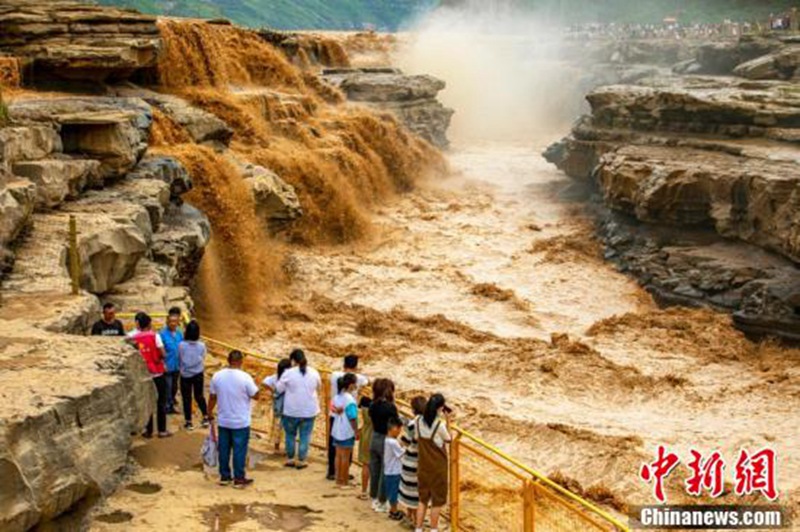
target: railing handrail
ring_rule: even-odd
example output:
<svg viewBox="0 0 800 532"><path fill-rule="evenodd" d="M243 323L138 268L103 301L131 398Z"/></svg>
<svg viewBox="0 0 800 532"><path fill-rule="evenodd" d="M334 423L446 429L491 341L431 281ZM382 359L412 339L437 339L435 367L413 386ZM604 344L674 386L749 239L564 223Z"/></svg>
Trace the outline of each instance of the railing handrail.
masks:
<svg viewBox="0 0 800 532"><path fill-rule="evenodd" d="M580 506L601 518L621 531L630 532L629 528L609 513L550 479L545 475L527 465L491 444L452 422L448 427L478 446L531 476L533 481L541 483L569 499ZM280 358L261 354L251 350L242 348L202 334L201 339L205 342L230 350L238 350L247 356L277 364ZM150 317L162 318L166 317L168 313L151 313ZM132 313L120 313L119 316L125 318L134 318ZM333 370L320 366L320 371L330 374ZM409 404L401 400L395 401L406 408L410 408Z"/></svg>

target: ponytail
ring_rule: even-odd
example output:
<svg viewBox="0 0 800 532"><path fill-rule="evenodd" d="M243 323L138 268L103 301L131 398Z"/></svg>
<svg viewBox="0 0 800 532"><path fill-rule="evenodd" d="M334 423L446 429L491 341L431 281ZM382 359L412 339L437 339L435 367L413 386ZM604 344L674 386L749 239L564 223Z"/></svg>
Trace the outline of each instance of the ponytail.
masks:
<svg viewBox="0 0 800 532"><path fill-rule="evenodd" d="M307 361L306 357L304 353L301 349L295 349L291 352L290 357L291 361L295 363L299 368L301 374L305 375L307 371Z"/></svg>
<svg viewBox="0 0 800 532"><path fill-rule="evenodd" d="M445 405L445 399L443 395L439 393L432 395L428 401L423 414L423 418L425 422L429 427L433 427L433 424L438 414L438 410Z"/></svg>

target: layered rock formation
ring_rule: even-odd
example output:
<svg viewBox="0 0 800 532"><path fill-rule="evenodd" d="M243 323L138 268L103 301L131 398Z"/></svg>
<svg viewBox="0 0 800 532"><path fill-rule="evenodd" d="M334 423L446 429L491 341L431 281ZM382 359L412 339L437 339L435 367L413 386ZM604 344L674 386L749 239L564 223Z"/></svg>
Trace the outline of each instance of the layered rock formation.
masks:
<svg viewBox="0 0 800 532"><path fill-rule="evenodd" d="M445 88L445 82L428 75L405 75L399 69L383 68L371 68L349 69L338 68L324 70L323 75L326 80L338 87L347 95L348 100L362 103L376 108L393 112L410 130L438 147L446 148L449 144L446 134L454 111L446 107L437 100L437 94Z"/></svg>
<svg viewBox="0 0 800 532"><path fill-rule="evenodd" d="M37 309L10 308L5 303L0 309L0 384L3 389L3 409L0 430L0 528L9 531L26 530L67 510L84 497L111 492L126 464L131 435L141 428L154 407L155 397L153 386L140 355L133 349L113 340L99 340L48 333L30 325L23 318Z"/></svg>
<svg viewBox="0 0 800 532"><path fill-rule="evenodd" d="M650 78L638 84L601 87L586 96L592 111L578 122L569 137L548 149L544 156L572 177L598 188L605 205L618 215L605 215L601 230L610 248L608 255L634 274L663 301L712 305L734 311L741 326L750 331L800 339L800 318L796 304L800 294L800 281L795 265L800 259L800 157L796 144L800 138L800 100L794 87L785 83L744 81L733 78ZM752 265L746 267L741 257L753 257ZM637 222L648 223L647 229L639 228ZM776 255L763 254L760 249L771 251Z"/></svg>
<svg viewBox="0 0 800 532"><path fill-rule="evenodd" d="M154 17L127 10L90 6L67 0L3 0L0 4L0 50L22 59L29 76L39 82L49 79L65 79L91 81L101 81L126 78L138 70L155 66L160 43Z"/></svg>
<svg viewBox="0 0 800 532"><path fill-rule="evenodd" d="M71 336L85 334L100 312L100 298L116 302L123 310L162 309L175 304L191 307L188 289L211 234L207 218L180 199L193 186L186 171L175 158L155 155L145 156L152 118L151 106L137 98L76 97L32 98L8 103L12 126L0 129L0 237L5 275L0 288L0 379L9 397L0 422L0 473L0 529L23 530L65 511L81 499L113 490L125 466L132 433L138 432L154 407L154 386L138 352L125 344ZM77 221L81 294L72 296L67 244L70 216Z"/></svg>

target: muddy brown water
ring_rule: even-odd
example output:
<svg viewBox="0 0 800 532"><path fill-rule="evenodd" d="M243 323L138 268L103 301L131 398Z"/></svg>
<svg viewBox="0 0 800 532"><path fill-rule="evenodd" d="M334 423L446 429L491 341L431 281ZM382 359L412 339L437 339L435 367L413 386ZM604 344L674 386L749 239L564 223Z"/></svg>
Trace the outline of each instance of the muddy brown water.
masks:
<svg viewBox="0 0 800 532"><path fill-rule="evenodd" d="M212 506L203 512L203 520L212 532L225 532L238 523L249 520L254 521L266 529L289 532L300 532L314 523L313 511L306 506L291 506L287 505L254 503L256 504L221 504Z"/></svg>
<svg viewBox="0 0 800 532"><path fill-rule="evenodd" d="M681 308L661 311L638 284L605 262L584 203L569 193L572 181L545 163L539 154L547 143L533 144L485 144L454 147L449 157L458 174L446 180L422 185L376 212L377 236L368 243L345 248L293 250L296 267L290 292L292 304L281 307L282 324L263 335L258 347L264 352L279 353L296 344L305 347L313 365L338 367L343 353L356 352L362 356L362 371L374 377L391 375L398 386L398 394L406 398L418 393L442 392L456 408L459 422L539 470L593 493L612 493L616 506L649 502L652 490L638 479L637 471L658 444L666 444L683 456L691 446L735 457L739 448L775 447L781 457L781 482L790 501L798 499L800 462L796 439L800 394L800 369L790 362L799 352L752 344L733 328L729 315ZM465 473L476 481L490 472L476 470ZM676 498L682 493L680 479L673 482Z"/></svg>

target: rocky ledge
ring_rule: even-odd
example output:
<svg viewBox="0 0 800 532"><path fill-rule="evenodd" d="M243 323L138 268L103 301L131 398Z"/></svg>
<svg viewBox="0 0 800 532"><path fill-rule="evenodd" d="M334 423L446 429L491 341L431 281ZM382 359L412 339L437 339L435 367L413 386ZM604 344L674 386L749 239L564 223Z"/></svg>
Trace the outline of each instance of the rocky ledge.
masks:
<svg viewBox="0 0 800 532"><path fill-rule="evenodd" d="M747 332L800 339L800 277L796 269L800 258L800 130L800 96L795 85L784 82L689 76L647 78L638 84L601 87L586 96L592 111L577 122L570 136L548 148L544 156L573 178L595 187L610 213L602 217L601 232L608 246L608 255L665 303L713 305L734 312L738 325Z"/></svg>
<svg viewBox="0 0 800 532"><path fill-rule="evenodd" d="M155 405L155 396L151 380L137 351L117 341L92 339L48 333L30 326L22 320L0 319L0 385L2 389L3 411L0 425L0 529L10 531L27 530L37 523L57 516L85 497L108 493L115 487L125 467L132 434L140 430ZM22 317L34 309L18 309L17 316Z"/></svg>
<svg viewBox="0 0 800 532"><path fill-rule="evenodd" d="M413 132L440 148L446 148L449 144L446 134L454 111L446 107L437 100L437 94L445 88L445 82L428 75L405 75L399 69L387 68L336 68L323 70L323 78L341 89L347 96L348 100L368 105L372 107L393 112Z"/></svg>
<svg viewBox="0 0 800 532"><path fill-rule="evenodd" d="M160 46L156 18L133 11L87 5L65 0L0 0L0 49L11 55L21 58L30 78L41 82L47 79L63 79L89 81L101 81L126 78L136 71L154 66Z"/></svg>

